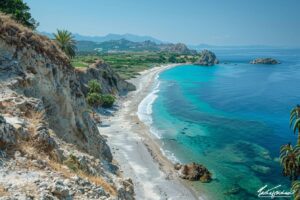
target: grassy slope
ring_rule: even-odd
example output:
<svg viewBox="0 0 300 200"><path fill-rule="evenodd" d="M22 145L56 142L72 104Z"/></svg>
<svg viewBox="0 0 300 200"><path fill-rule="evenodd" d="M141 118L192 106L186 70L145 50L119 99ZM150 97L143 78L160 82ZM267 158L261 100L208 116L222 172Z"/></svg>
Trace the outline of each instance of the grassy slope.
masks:
<svg viewBox="0 0 300 200"><path fill-rule="evenodd" d="M152 52L136 52L132 53L124 53L102 54L80 54L72 60L72 65L75 67L86 67L97 59L103 59L106 63L110 64L113 69L118 73L119 73L122 78L127 79L135 77L139 72L152 67L163 64L172 63L178 63L193 62L196 57L194 56L186 56L176 55L168 53ZM173 55L176 59L170 59Z"/></svg>

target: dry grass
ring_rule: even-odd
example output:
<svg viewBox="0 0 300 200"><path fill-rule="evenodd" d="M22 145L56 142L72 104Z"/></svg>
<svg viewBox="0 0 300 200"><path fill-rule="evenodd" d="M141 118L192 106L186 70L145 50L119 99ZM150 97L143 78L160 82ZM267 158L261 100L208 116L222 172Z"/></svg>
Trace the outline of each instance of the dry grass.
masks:
<svg viewBox="0 0 300 200"><path fill-rule="evenodd" d="M42 54L50 59L57 64L62 64L67 67L72 68L68 57L61 50L56 43L45 36L40 35L34 32L30 29L18 23L9 16L2 13L0 13L0 38L10 45L15 45L19 49L27 48L30 49L34 49L38 53Z"/></svg>
<svg viewBox="0 0 300 200"><path fill-rule="evenodd" d="M10 194L8 191L6 191L3 185L0 185L0 197L3 197L11 195Z"/></svg>
<svg viewBox="0 0 300 200"><path fill-rule="evenodd" d="M102 177L97 176L93 176L86 173L80 170L79 169L76 173L69 170L66 166L59 163L53 161L49 161L48 163L51 168L55 171L61 173L64 177L69 178L70 178L76 175L80 177L88 180L94 184L98 186L104 187L103 188L104 190L114 196L116 196L117 193L115 187L105 181Z"/></svg>

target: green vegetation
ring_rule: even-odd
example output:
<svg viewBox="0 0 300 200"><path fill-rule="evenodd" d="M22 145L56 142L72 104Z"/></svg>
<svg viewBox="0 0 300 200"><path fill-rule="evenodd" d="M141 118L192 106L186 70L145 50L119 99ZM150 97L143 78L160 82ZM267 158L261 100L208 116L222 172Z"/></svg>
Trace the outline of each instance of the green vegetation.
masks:
<svg viewBox="0 0 300 200"><path fill-rule="evenodd" d="M90 80L88 83L89 93L101 93L102 90L101 87L100 83L96 80Z"/></svg>
<svg viewBox="0 0 300 200"><path fill-rule="evenodd" d="M97 93L88 93L87 97L87 101L89 105L95 107L100 106L102 102L101 98L101 94Z"/></svg>
<svg viewBox="0 0 300 200"><path fill-rule="evenodd" d="M299 175L300 175L300 105L297 105L296 107L292 109L290 116L290 127L294 129L293 130L294 134L298 133L297 144L293 147L290 143L282 146L280 149L280 162L283 167L283 175L285 176L289 176L290 180L293 181L292 184L292 189L294 192L294 199L300 199L300 181L297 180Z"/></svg>
<svg viewBox="0 0 300 200"><path fill-rule="evenodd" d="M106 95L102 95L101 98L102 102L102 106L107 108L112 107L115 101L115 97L114 96L109 94L104 94Z"/></svg>
<svg viewBox="0 0 300 200"><path fill-rule="evenodd" d="M35 28L39 25L38 24L32 17L29 11L30 9L26 3L25 3L21 0L0 0L0 11L6 14L8 14L12 16L15 20L24 25L32 29L37 29Z"/></svg>
<svg viewBox="0 0 300 200"><path fill-rule="evenodd" d="M295 135L297 131L298 129L298 135L297 144L300 145L300 119L299 115L300 109L300 105L298 105L293 109L292 110L290 116L290 127L293 127L293 131Z"/></svg>
<svg viewBox="0 0 300 200"><path fill-rule="evenodd" d="M102 105L100 106L107 108L112 107L115 101L115 97L113 95L109 94L101 94L102 91L100 83L96 80L90 80L88 83L88 87L89 91L87 95L87 101L90 106L95 107Z"/></svg>
<svg viewBox="0 0 300 200"><path fill-rule="evenodd" d="M76 172L80 170L81 169L80 164L76 157L72 154L71 153L68 157L63 163L64 164L71 170L74 172Z"/></svg>
<svg viewBox="0 0 300 200"><path fill-rule="evenodd" d="M85 53L79 52L79 55L78 55L72 59L72 63L74 67L87 67L97 59L101 59L105 62L109 64L122 78L127 79L132 78L136 76L142 71L149 68L163 64L176 63L183 63L194 62L197 58L197 56L191 55L181 55L163 52L142 52L112 53L108 53L104 54L98 53L90 54L92 53Z"/></svg>
<svg viewBox="0 0 300 200"><path fill-rule="evenodd" d="M95 107L100 106L102 102L101 97L101 87L100 83L96 80L90 80L88 83L88 89L89 91L87 97L87 101L89 105Z"/></svg>
<svg viewBox="0 0 300 200"><path fill-rule="evenodd" d="M75 54L76 48L76 40L75 42L74 37L71 32L70 32L66 30L57 30L57 33L54 34L55 39L54 39L62 50L66 53L66 55L70 57L70 58L74 57L76 53Z"/></svg>
<svg viewBox="0 0 300 200"><path fill-rule="evenodd" d="M87 67L92 64L95 63L96 60L100 58L98 56L90 55L85 55L83 56L78 56L74 57L71 61L72 66L76 67L77 68Z"/></svg>

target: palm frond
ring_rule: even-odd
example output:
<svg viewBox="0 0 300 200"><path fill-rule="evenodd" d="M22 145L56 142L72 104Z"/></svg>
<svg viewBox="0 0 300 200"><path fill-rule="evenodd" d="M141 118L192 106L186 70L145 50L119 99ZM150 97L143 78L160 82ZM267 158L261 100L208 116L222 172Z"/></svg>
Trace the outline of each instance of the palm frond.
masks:
<svg viewBox="0 0 300 200"><path fill-rule="evenodd" d="M297 118L295 122L294 121L293 131L295 135L297 129L299 129L300 123L300 118Z"/></svg>
<svg viewBox="0 0 300 200"><path fill-rule="evenodd" d="M54 34L54 39L63 51L70 57L74 57L76 53L76 42L72 33L66 30L57 30L57 33Z"/></svg>

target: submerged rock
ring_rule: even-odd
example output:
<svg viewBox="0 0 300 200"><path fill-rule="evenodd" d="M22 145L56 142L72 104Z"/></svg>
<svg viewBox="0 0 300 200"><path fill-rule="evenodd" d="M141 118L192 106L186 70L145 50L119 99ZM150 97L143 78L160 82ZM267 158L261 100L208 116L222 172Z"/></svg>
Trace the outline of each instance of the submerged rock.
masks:
<svg viewBox="0 0 300 200"><path fill-rule="evenodd" d="M252 165L251 168L253 171L260 173L265 174L269 173L271 169L270 168L270 167L259 165Z"/></svg>
<svg viewBox="0 0 300 200"><path fill-rule="evenodd" d="M200 53L200 56L199 60L194 64L199 65L208 66L212 66L219 63L219 61L216 57L216 55L212 52L208 50L204 50Z"/></svg>
<svg viewBox="0 0 300 200"><path fill-rule="evenodd" d="M238 185L234 185L233 187L227 190L222 194L227 195L235 195L239 193L241 193L239 192L243 189Z"/></svg>
<svg viewBox="0 0 300 200"><path fill-rule="evenodd" d="M174 167L178 172L180 178L187 179L191 181L195 181L199 180L202 182L207 183L205 182L210 182L212 178L211 179L211 174L208 170L207 168L200 164L192 163L190 164L183 164L185 165L180 164L176 164Z"/></svg>
<svg viewBox="0 0 300 200"><path fill-rule="evenodd" d="M258 58L250 62L250 64L273 64L271 65L276 64L280 64L280 62L272 58Z"/></svg>

